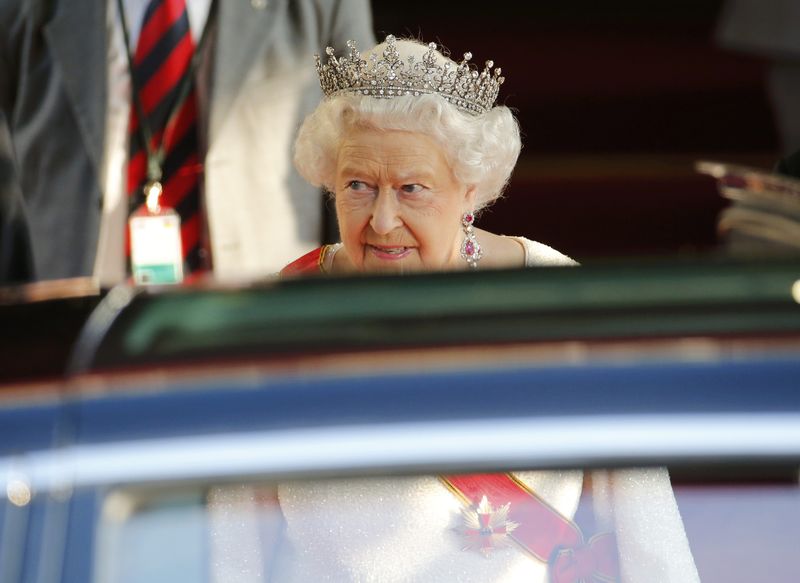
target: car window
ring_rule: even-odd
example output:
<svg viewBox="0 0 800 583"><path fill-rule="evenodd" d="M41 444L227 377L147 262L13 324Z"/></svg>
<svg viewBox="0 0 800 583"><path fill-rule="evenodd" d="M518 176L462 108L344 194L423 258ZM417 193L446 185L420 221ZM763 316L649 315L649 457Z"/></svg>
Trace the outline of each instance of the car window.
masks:
<svg viewBox="0 0 800 583"><path fill-rule="evenodd" d="M172 581L203 581L209 568L207 560L209 524L205 500L202 491L195 489L165 489L145 491L114 491L104 499L98 532L94 580L121 583L139 581L163 582Z"/></svg>
<svg viewBox="0 0 800 583"><path fill-rule="evenodd" d="M696 469L680 468L669 486L666 470L620 468L605 470L538 470L491 474L414 475L190 485L177 488L156 487L112 490L105 496L97 526L94 581L106 583L141 581L274 581L349 580L401 581L506 580L546 581L548 569L572 574L589 560L600 573L615 565L636 582L647 572L671 573L674 581L760 581L768 571L771 581L794 581L800 565L796 550L800 537L800 491L794 470L777 473L749 471L714 475ZM529 490L532 497L503 502L504 486L493 479L510 475ZM492 491L488 499L469 504L470 478ZM570 548L571 537L558 529L579 527L582 539Z"/></svg>

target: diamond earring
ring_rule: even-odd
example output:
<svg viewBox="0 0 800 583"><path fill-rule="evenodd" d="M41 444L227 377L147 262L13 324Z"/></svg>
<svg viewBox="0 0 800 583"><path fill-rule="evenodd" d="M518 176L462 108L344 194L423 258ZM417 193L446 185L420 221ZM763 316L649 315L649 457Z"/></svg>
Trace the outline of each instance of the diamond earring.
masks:
<svg viewBox="0 0 800 583"><path fill-rule="evenodd" d="M477 265L482 256L482 249L476 238L473 227L475 217L473 212L466 212L462 217L462 226L464 234L464 239L461 245L460 252L461 259L464 259L471 268L477 268Z"/></svg>

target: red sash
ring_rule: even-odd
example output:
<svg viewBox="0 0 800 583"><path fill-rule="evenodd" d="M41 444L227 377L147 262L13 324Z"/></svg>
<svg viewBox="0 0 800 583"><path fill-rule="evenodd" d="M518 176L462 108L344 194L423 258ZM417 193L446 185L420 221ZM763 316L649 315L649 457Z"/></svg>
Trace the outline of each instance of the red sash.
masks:
<svg viewBox="0 0 800 583"><path fill-rule="evenodd" d="M280 272L280 277L294 276L298 276L316 274L320 273L322 270L320 265L323 258L323 251L326 247L320 247L306 254L292 262L283 268Z"/></svg>
<svg viewBox="0 0 800 583"><path fill-rule="evenodd" d="M619 568L614 537L610 532L597 535L586 542L578 526L570 520L564 517L511 474L481 474L440 477L444 484L468 507L477 508L484 495L492 507L499 508L509 503L507 518L513 526L498 525L498 528L527 552L540 561L548 563L551 583L576 583L580 581L602 583L618 581ZM491 536L493 529L488 526L488 520L483 520L481 535Z"/></svg>

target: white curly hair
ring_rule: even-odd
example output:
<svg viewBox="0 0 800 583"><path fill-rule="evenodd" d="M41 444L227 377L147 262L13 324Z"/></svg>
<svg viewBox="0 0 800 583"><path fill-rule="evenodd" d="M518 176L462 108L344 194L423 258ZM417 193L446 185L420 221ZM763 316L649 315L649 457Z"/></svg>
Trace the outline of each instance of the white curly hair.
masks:
<svg viewBox="0 0 800 583"><path fill-rule="evenodd" d="M504 106L496 106L480 115L466 113L436 94L396 97L388 99L377 98L354 93L338 93L327 98L304 120L295 143L294 162L299 174L312 184L333 192L338 150L341 142L350 127L367 127L381 131L398 130L425 134L434 139L442 148L456 178L464 184L475 186L477 211L484 208L500 197L509 180L519 155L521 147L519 124L510 109ZM428 46L414 40L397 40L397 48L404 61L412 55L418 60L428 50ZM383 54L384 42L361 56L368 60L370 54ZM440 54L442 62L453 61Z"/></svg>

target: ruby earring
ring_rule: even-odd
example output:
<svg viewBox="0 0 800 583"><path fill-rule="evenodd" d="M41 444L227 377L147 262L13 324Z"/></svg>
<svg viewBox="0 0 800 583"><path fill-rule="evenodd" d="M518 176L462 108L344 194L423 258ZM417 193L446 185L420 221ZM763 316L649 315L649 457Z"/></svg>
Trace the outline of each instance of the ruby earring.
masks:
<svg viewBox="0 0 800 583"><path fill-rule="evenodd" d="M473 212L465 212L462 218L462 226L464 234L464 239L461 245L460 252L461 259L464 259L471 268L477 268L477 265L482 256L482 249L476 238L473 227L475 217Z"/></svg>

